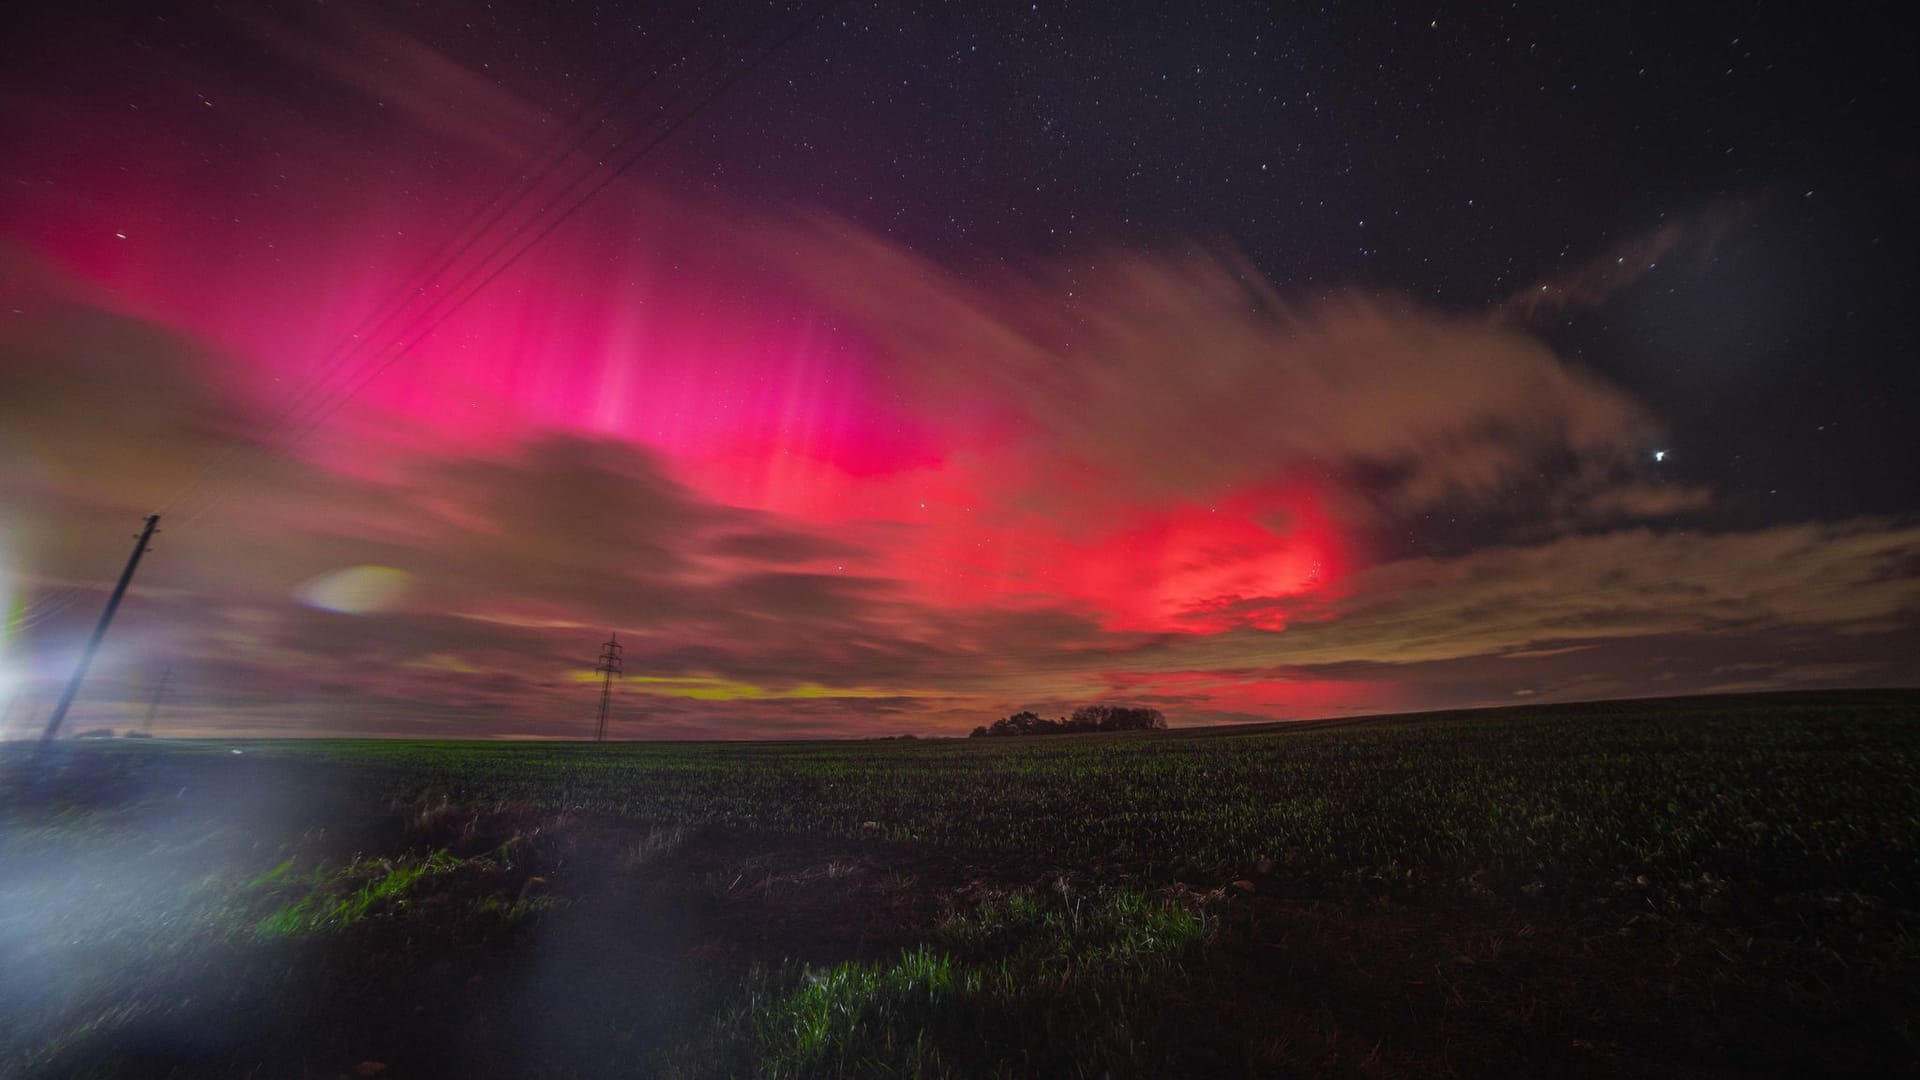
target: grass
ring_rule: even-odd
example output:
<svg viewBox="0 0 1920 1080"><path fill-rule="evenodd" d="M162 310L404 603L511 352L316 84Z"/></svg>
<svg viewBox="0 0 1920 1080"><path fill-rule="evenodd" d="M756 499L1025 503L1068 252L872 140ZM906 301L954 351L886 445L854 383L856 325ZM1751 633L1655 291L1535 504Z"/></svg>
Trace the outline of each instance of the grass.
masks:
<svg viewBox="0 0 1920 1080"><path fill-rule="evenodd" d="M505 922L517 921L555 903L551 896L523 895L503 896L489 888L484 880L513 871L511 851L522 840L517 835L489 853L461 858L443 849L429 849L423 853L355 860L345 866L329 870L323 862L303 877L294 872L295 859L287 859L248 883L249 888L296 895L257 923L256 932L268 936L292 936L348 928L369 919L402 915L437 883L443 897L453 891L452 884L462 878L483 878L464 900L465 916L484 915ZM440 910L436 914L461 919L463 913Z"/></svg>
<svg viewBox="0 0 1920 1080"><path fill-rule="evenodd" d="M93 744L75 747L32 783L0 785L0 1006L0 1072L24 1075L334 1075L372 1058L407 1074L864 1076L1543 1073L1897 1072L1920 1063L1920 693L1861 693L1607 703L1254 730L1002 740L764 744L500 744L385 741ZM145 1058L151 1029L167 1032L162 1058Z"/></svg>
<svg viewBox="0 0 1920 1080"><path fill-rule="evenodd" d="M380 912L403 905L414 886L429 875L456 870L463 861L436 850L421 858L380 859L330 872L318 869L310 879L311 891L263 919L257 927L262 934L290 935L352 925ZM278 884L293 861L288 860L254 882L255 886Z"/></svg>
<svg viewBox="0 0 1920 1080"><path fill-rule="evenodd" d="M1669 893L1705 874L1776 893L1823 888L1876 892L1912 887L1920 835L1920 732L1913 703L1815 699L1776 702L1762 712L1737 699L1613 704L1611 708L1513 710L1455 718L1194 737L1091 736L936 743L523 745L374 742L264 745L264 751L347 767L355 782L381 790L439 794L463 805L513 801L547 809L644 821L850 838L938 848L1047 869L1068 866L1197 879L1244 874L1257 865L1313 886L1388 878L1417 889L1582 895L1645 877L1654 889Z"/></svg>
<svg viewBox="0 0 1920 1080"><path fill-rule="evenodd" d="M1196 958L1212 923L1203 912L1132 888L1078 897L1017 892L987 902L975 913L953 916L941 926L937 944L909 948L889 963L850 962L761 981L753 1007L733 1021L748 1034L735 1042L754 1047L746 1069L768 1077L900 1075L979 1075L1036 1070L1059 1076L1139 1075L1159 1063L1164 1047L1157 1038L1169 1000L1189 979L1181 962Z"/></svg>

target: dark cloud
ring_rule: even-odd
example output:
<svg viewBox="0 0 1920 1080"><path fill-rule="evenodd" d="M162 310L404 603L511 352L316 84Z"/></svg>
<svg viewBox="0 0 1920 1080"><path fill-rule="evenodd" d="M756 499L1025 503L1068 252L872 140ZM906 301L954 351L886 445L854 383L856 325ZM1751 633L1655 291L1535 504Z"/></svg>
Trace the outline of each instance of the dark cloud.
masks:
<svg viewBox="0 0 1920 1080"><path fill-rule="evenodd" d="M148 322L84 304L49 298L0 321L0 474L14 506L31 499L81 498L93 505L126 506L183 482L219 449L245 437L249 422L243 405L223 387L231 364L211 349Z"/></svg>
<svg viewBox="0 0 1920 1080"><path fill-rule="evenodd" d="M705 549L715 557L767 564L806 565L864 555L860 548L835 540L781 529L768 518L759 531L727 533L713 537Z"/></svg>
<svg viewBox="0 0 1920 1080"><path fill-rule="evenodd" d="M1533 649L1409 663L1346 662L1285 668L1285 678L1307 681L1330 678L1419 687L1422 693L1461 706L1510 704L1519 702L1894 684L1911 680L1907 659L1920 644L1920 630L1835 635L1817 628L1775 628L1745 632L1721 629L1711 633L1656 634L1600 640L1573 647Z"/></svg>
<svg viewBox="0 0 1920 1080"><path fill-rule="evenodd" d="M444 549L454 575L479 580L505 578L531 590L570 599L594 592L595 581L616 590L621 582L670 581L688 570L695 556L687 539L704 537L719 516L668 475L656 454L628 443L541 435L506 456L442 461L420 469L412 484L421 500L442 500L442 530L465 536Z"/></svg>

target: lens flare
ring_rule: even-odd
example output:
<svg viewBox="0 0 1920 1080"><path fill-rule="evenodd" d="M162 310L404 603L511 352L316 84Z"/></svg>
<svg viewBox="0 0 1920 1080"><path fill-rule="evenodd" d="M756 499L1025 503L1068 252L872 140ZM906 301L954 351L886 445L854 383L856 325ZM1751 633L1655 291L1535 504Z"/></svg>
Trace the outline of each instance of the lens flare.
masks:
<svg viewBox="0 0 1920 1080"><path fill-rule="evenodd" d="M295 596L304 604L319 609L348 615L367 615L387 610L406 592L409 582L409 574L391 567L363 565L336 571L310 579L296 589Z"/></svg>

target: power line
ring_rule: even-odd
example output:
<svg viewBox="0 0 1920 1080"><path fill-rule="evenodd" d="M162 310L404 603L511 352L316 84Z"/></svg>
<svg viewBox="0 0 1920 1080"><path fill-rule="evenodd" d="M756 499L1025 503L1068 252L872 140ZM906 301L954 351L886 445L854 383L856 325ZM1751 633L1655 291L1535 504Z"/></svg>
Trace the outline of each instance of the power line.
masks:
<svg viewBox="0 0 1920 1080"><path fill-rule="evenodd" d="M399 334L389 353L367 356L340 386L300 402L277 419L261 443L271 446L275 435L307 410L300 427L283 441L292 446L309 436L423 339L443 325L510 267L665 140L774 55L838 3L822 6L720 83L683 114L666 121L664 128L641 144L582 194L574 194L607 166L603 159L627 149L675 105L730 62L724 54L690 79L664 103L655 108L656 118L622 136L549 198L555 201L572 199L551 217L552 202L542 206L482 254L442 295L430 301ZM468 254L505 212L496 211L481 230L456 253L456 257ZM224 500L222 495L190 513L181 524L191 524ZM548 220L515 248L514 243L541 222L543 215ZM250 476L259 469L259 461L239 478ZM341 363L351 357L357 346L338 358ZM541 178L552 174L552 166L541 170ZM411 291L416 296L425 290L422 286ZM709 20L702 33L717 20Z"/></svg>
<svg viewBox="0 0 1920 1080"><path fill-rule="evenodd" d="M595 130L606 125L616 111L635 101L658 77L628 78L614 82L596 101L584 106L516 168L518 184L510 177L412 270L400 279L404 285L376 306L309 373L303 385L290 394L278 415L269 423L263 442L270 445L275 434L298 415L316 394L323 393L332 374L371 342L373 335L403 313L410 302L427 293L437 275L443 274L475 247L495 225L570 158L582 151ZM179 486L159 510L168 511L192 486L217 471L237 450L230 444ZM640 74L678 31L656 41L634 63L633 74ZM687 44L696 41L723 18L718 13L696 28Z"/></svg>
<svg viewBox="0 0 1920 1080"><path fill-rule="evenodd" d="M299 443L406 354L411 346L433 333L535 246L549 236L664 141L806 29L827 9L821 9L718 85L687 112L669 121L657 134L641 143L626 159L605 172L600 181L579 194L516 247L507 249L537 224L546 207L511 232L452 286L451 291L466 290L455 298L435 301L445 306L436 313L431 306L402 332L402 338L387 356L373 356L362 364L351 386L291 436L290 443ZM568 198L604 166L597 162L568 184L559 197ZM689 88L705 81L729 63L724 57L709 64L691 82ZM646 133L644 126L629 133L607 152L618 153ZM493 268L474 280L501 252L507 252ZM671 103L660 108L662 112L673 107Z"/></svg>
<svg viewBox="0 0 1920 1080"><path fill-rule="evenodd" d="M11 636L52 620L81 601L91 591L91 587L69 586L46 597L40 598L10 617L4 627L4 635ZM59 597L57 601L50 598Z"/></svg>
<svg viewBox="0 0 1920 1080"><path fill-rule="evenodd" d="M5 633L9 636L23 633L36 627L52 621L74 605L78 600L55 607L32 617L23 617L10 622L5 626Z"/></svg>

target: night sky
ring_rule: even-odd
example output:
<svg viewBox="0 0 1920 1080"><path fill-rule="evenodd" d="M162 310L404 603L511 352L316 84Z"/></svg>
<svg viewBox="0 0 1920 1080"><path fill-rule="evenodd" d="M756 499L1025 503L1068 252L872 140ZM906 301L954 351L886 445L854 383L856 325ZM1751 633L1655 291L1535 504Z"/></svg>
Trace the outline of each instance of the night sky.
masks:
<svg viewBox="0 0 1920 1080"><path fill-rule="evenodd" d="M1843 6L1092 5L468 4L51 5L15 15L0 50L0 698L6 735L36 733L145 513L162 512L161 530L73 720L75 728L140 726L160 673L173 671L157 734L590 735L597 646L615 629L628 648L613 733L678 738L959 732L1022 707L1053 714L1093 700L1155 704L1180 724L1727 690L1920 682L1920 385L1912 305L1920 283L1914 34Z"/></svg>

